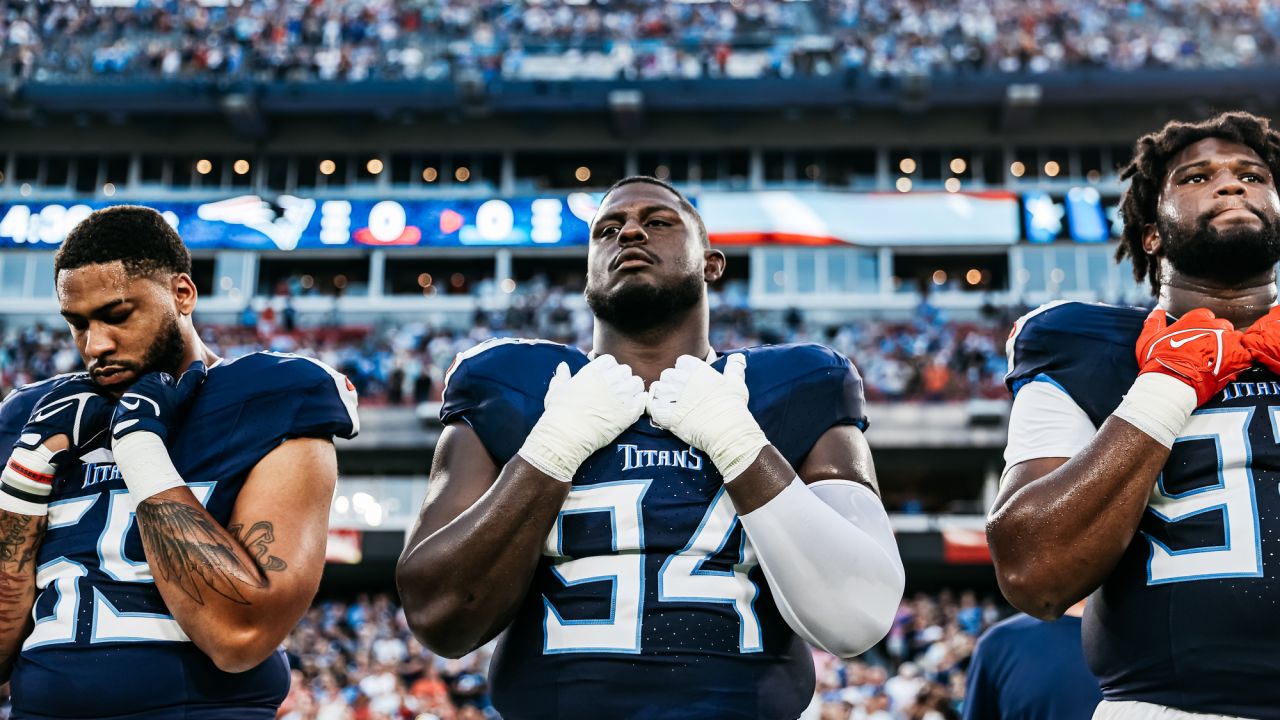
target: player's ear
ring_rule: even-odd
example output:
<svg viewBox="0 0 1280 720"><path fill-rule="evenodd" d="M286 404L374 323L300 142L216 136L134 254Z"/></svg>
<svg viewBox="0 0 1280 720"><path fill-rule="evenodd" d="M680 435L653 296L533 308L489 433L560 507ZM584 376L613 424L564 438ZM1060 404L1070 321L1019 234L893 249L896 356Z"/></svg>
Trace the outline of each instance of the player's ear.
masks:
<svg viewBox="0 0 1280 720"><path fill-rule="evenodd" d="M189 316L193 314L198 294L196 287L192 278L187 273L179 273L172 278L171 284L176 306L179 313L184 316Z"/></svg>
<svg viewBox="0 0 1280 720"><path fill-rule="evenodd" d="M723 252L718 250L708 249L704 251L704 281L709 284L716 282L722 277L726 268L727 259Z"/></svg>
<svg viewBox="0 0 1280 720"><path fill-rule="evenodd" d="M1162 245L1162 239L1157 228L1155 223L1150 223L1145 226L1142 243L1144 251L1149 255L1158 255Z"/></svg>

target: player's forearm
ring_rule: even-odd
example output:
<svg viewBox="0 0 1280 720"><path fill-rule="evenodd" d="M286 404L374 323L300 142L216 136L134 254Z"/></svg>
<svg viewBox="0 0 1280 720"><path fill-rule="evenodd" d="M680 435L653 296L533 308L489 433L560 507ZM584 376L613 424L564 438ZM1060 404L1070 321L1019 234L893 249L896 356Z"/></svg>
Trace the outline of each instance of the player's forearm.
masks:
<svg viewBox="0 0 1280 720"><path fill-rule="evenodd" d="M1124 420L1110 418L1088 446L1064 464L1038 478L1020 483L1015 466L988 519L987 533L999 582L1006 597L1019 609L1039 618L1054 618L1099 586L1118 562L1135 535L1156 478L1168 458L1170 449Z"/></svg>
<svg viewBox="0 0 1280 720"><path fill-rule="evenodd" d="M238 672L252 668L263 661L276 648L297 618L283 617L284 611L273 599L271 577L266 570L285 565L269 554L253 557L238 538L209 515L186 486L169 489L138 504L136 513L145 554L167 608L183 630L223 671ZM275 559L277 564L262 565Z"/></svg>
<svg viewBox="0 0 1280 720"><path fill-rule="evenodd" d="M35 595L35 556L47 525L47 517L0 510L0 682L7 680L24 640L31 628L31 611Z"/></svg>
<svg viewBox="0 0 1280 720"><path fill-rule="evenodd" d="M877 495L857 478L833 478L812 486L804 485L775 447L764 447L756 461L725 486L741 516L742 525L757 554L784 619L806 641L844 658L857 656L881 640L890 627L902 597L905 575L889 521Z"/></svg>
<svg viewBox="0 0 1280 720"><path fill-rule="evenodd" d="M542 553L542 547L567 496L569 484L547 476L517 456L504 467L496 482L480 499L446 525L430 533L420 527L404 551L397 566L396 579L407 619L416 636L432 651L452 658L462 655L492 638L511 621L526 593Z"/></svg>

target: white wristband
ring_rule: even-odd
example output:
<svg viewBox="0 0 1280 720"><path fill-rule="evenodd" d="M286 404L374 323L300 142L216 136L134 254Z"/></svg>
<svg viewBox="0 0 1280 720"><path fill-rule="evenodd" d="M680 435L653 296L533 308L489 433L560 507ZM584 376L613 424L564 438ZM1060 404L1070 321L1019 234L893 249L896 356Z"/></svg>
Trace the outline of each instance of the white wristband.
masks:
<svg viewBox="0 0 1280 720"><path fill-rule="evenodd" d="M1139 375L1112 415L1129 423L1159 442L1170 449L1198 404L1195 390L1182 381L1161 373L1149 372Z"/></svg>
<svg viewBox="0 0 1280 720"><path fill-rule="evenodd" d="M19 514L37 516L46 516L48 512L47 503L53 489L53 479L57 468L51 463L54 453L44 446L40 445L31 449L16 446L0 474L0 509Z"/></svg>
<svg viewBox="0 0 1280 720"><path fill-rule="evenodd" d="M128 434L113 442L113 453L116 464L127 487L134 500L139 503L150 497L169 489L185 485L184 481L173 464L163 440L155 433L141 431Z"/></svg>

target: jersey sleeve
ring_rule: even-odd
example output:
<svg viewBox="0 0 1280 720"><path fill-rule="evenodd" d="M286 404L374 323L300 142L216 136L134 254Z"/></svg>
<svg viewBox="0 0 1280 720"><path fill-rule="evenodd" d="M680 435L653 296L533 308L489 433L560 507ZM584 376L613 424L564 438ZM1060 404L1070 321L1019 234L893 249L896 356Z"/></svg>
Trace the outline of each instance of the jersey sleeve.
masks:
<svg viewBox="0 0 1280 720"><path fill-rule="evenodd" d="M286 432L287 437L354 438L359 432L359 418L357 412L357 394L355 388L345 376L321 362L308 358L299 358L299 361L313 364L317 368L309 374L314 376L314 381L301 391L302 397L294 414L292 422Z"/></svg>
<svg viewBox="0 0 1280 720"><path fill-rule="evenodd" d="M14 389L8 394L0 405L0 454L6 462L12 448L15 444L35 407L48 392L57 386L62 378L71 377L66 375Z"/></svg>
<svg viewBox="0 0 1280 720"><path fill-rule="evenodd" d="M524 340L491 340L459 354L446 376L440 415L443 424L465 423L474 430L498 466L505 465L516 453L543 412L543 400L557 365L563 361L575 372L587 363L586 355L556 343Z"/></svg>
<svg viewBox="0 0 1280 720"><path fill-rule="evenodd" d="M1135 379L1138 371L1134 348L1146 314L1144 309L1070 302L1053 304L1040 308L1017 321L1007 344L1009 371L1005 378L1006 384L1015 397L1029 382L1044 381L1057 386L1083 410L1095 427L1099 427L1114 410Z"/></svg>
<svg viewBox="0 0 1280 720"><path fill-rule="evenodd" d="M820 437L830 428L842 425L852 425L866 431L868 425L862 379L850 361L839 353L820 345L796 345L777 348L764 348L748 356L748 384L751 391L749 406L770 441L794 467L798 467Z"/></svg>
<svg viewBox="0 0 1280 720"><path fill-rule="evenodd" d="M1063 389L1048 380L1030 382L1023 386L1013 401L1008 424L1008 442L1004 452L1005 472L1014 465L1028 460L1053 457L1072 457L1091 441L1096 432L1096 427L1087 415Z"/></svg>

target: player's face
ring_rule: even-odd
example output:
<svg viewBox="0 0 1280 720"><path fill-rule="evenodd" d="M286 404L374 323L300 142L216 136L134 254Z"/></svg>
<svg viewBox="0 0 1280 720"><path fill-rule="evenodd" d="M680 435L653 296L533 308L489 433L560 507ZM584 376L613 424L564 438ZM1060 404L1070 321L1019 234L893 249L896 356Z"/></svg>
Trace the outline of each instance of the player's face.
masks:
<svg viewBox="0 0 1280 720"><path fill-rule="evenodd" d="M168 282L146 277L131 277L119 261L60 271L57 280L57 290L62 314L67 321L78 350L93 380L108 389L123 389L147 372L160 370L174 374L181 368L186 349L179 318L181 308L185 313L187 300L194 304L194 290L189 277L183 274Z"/></svg>
<svg viewBox="0 0 1280 720"><path fill-rule="evenodd" d="M589 306L599 319L623 329L644 330L670 321L673 317L697 304L704 297L706 281L717 278L723 267L723 254L704 249L693 220L681 208L678 198L665 188L648 183L633 183L617 189L609 195L592 222L589 250L586 295Z"/></svg>
<svg viewBox="0 0 1280 720"><path fill-rule="evenodd" d="M1231 284L1259 274L1280 262L1280 200L1271 171L1262 159L1249 147L1223 139L1208 138L1188 146L1170 161L1158 204L1156 228L1159 234L1148 236L1174 269L1183 274Z"/></svg>

